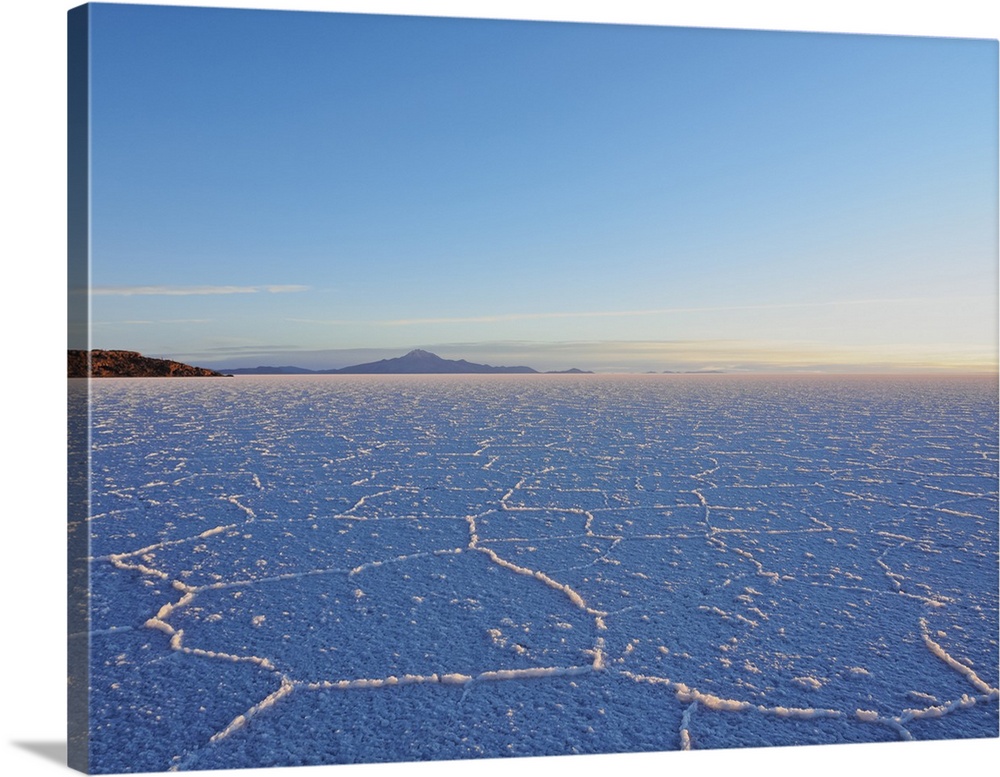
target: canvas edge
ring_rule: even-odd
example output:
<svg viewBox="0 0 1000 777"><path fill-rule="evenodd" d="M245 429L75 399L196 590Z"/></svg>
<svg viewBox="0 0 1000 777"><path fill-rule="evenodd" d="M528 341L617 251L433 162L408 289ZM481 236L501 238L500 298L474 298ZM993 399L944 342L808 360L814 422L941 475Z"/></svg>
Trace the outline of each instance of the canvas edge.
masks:
<svg viewBox="0 0 1000 777"><path fill-rule="evenodd" d="M67 390L67 761L69 768L89 773L90 602L89 535L87 528L90 508L89 411L89 378L69 378ZM89 350L90 333L89 298L89 146L89 56L90 10L87 4L67 11L67 345L70 350Z"/></svg>
<svg viewBox="0 0 1000 777"><path fill-rule="evenodd" d="M82 5L67 11L68 72L67 76L68 98L67 132L68 148L67 248L68 270L67 302L68 318L67 341L70 349L89 349L89 33L88 5ZM69 533L68 636L68 767L89 773L89 639L80 634L89 631L90 622L87 595L89 591L88 541L85 532ZM89 518L89 423L83 426L82 435L75 435L72 423L67 426L68 440L68 524ZM89 388L87 379L69 380L68 403L72 420L74 409L89 415ZM857 745L840 745L840 749L861 748L886 748L883 743L866 743ZM985 38L982 42L992 45L997 55L997 38ZM620 753L595 756L595 758L620 757ZM397 764L385 768L409 767L413 764ZM298 10L328 12L318 8L304 8ZM289 8L269 8L260 10L297 10ZM900 33L927 37L926 33ZM950 740L961 744L971 740ZM662 26L656 22L645 22L653 26ZM865 34L846 31L839 34ZM650 753L654 758L665 753Z"/></svg>

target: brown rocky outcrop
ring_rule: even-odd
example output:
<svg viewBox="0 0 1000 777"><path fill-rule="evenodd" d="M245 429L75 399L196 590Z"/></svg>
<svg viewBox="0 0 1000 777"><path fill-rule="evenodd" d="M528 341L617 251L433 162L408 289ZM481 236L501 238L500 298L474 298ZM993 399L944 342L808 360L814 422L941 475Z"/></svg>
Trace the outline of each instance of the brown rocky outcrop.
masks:
<svg viewBox="0 0 1000 777"><path fill-rule="evenodd" d="M222 373L169 360L146 357L137 352L120 350L90 350L90 377L225 377ZM68 377L88 377L88 352L81 350L68 350Z"/></svg>

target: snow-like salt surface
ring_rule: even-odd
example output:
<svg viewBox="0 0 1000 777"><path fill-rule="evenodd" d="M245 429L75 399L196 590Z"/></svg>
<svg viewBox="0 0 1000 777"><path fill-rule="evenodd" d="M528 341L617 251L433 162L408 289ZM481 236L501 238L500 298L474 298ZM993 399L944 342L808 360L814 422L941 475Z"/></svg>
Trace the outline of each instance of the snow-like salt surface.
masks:
<svg viewBox="0 0 1000 777"><path fill-rule="evenodd" d="M997 385L995 379L534 376L324 377L93 381L92 429L91 592L91 768L102 772L998 736L998 602Z"/></svg>

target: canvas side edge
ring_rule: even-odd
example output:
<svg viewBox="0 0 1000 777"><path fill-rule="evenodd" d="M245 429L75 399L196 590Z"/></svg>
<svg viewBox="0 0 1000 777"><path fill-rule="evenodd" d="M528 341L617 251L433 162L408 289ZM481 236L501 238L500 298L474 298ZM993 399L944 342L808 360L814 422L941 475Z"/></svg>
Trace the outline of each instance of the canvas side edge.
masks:
<svg viewBox="0 0 1000 777"><path fill-rule="evenodd" d="M82 772L89 772L90 601L89 534L90 494L90 401L89 378L70 378L67 390L67 628L67 766ZM89 351L90 332L89 277L90 210L89 193L90 140L89 113L90 89L90 7L84 4L67 12L67 341L69 349Z"/></svg>

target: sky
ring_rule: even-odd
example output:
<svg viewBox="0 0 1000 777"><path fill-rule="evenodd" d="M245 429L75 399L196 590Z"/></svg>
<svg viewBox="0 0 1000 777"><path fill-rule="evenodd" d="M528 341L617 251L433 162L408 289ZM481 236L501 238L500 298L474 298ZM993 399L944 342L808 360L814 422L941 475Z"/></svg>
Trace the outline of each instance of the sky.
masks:
<svg viewBox="0 0 1000 777"><path fill-rule="evenodd" d="M788 371L997 370L997 42L989 40L881 36L95 4L91 16L91 347L127 349L211 367L282 365L329 368L400 355L417 346L450 358L544 369Z"/></svg>

